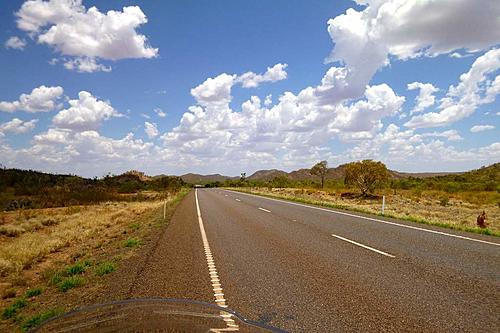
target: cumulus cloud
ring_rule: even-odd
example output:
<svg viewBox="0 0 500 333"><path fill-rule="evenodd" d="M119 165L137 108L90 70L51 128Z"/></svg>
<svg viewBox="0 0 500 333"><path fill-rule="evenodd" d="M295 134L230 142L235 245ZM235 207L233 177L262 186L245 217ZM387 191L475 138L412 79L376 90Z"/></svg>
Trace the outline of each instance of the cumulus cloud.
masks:
<svg viewBox="0 0 500 333"><path fill-rule="evenodd" d="M339 100L359 97L363 92L365 87L378 69L388 64L392 56L402 60L423 56L434 56L464 49L470 52L487 49L499 43L500 39L500 7L495 1L485 0L470 1L466 0L446 0L442 1L422 0L357 0L358 4L364 7L362 10L348 9L345 14L336 17L328 21L328 30L335 46L327 61L338 61L345 64L345 68L334 72L337 83L327 96Z"/></svg>
<svg viewBox="0 0 500 333"><path fill-rule="evenodd" d="M15 118L11 120L11 121L0 124L0 133L4 133L2 134L9 133L20 134L28 132L34 129L35 126L38 121L38 119L34 119L29 121L23 121L17 118Z"/></svg>
<svg viewBox="0 0 500 333"><path fill-rule="evenodd" d="M75 132L70 130L55 128L34 136L30 147L23 149L15 150L6 145L0 145L0 155L5 157L9 164L29 168L54 172L73 173L78 170L80 174L88 176L103 175L108 172L120 173L133 168L143 168L148 162L153 150L153 144L144 142L139 139L135 139L131 132L122 138L116 139L105 137L94 131Z"/></svg>
<svg viewBox="0 0 500 333"><path fill-rule="evenodd" d="M158 56L158 49L151 47L148 43L146 36L137 33L136 29L147 22L147 18L139 6L131 6L125 7L120 11L111 10L106 13L102 13L95 7L86 9L81 0L29 0L24 3L16 14L18 28L27 32L41 44L46 44L62 55L75 57L75 59L66 62L65 68L86 72L102 70L106 67L96 64L96 59L115 60L129 58L152 58Z"/></svg>
<svg viewBox="0 0 500 333"><path fill-rule="evenodd" d="M26 45L26 41L16 36L12 36L4 43L5 48L10 49L22 50L24 49Z"/></svg>
<svg viewBox="0 0 500 333"><path fill-rule="evenodd" d="M148 137L151 139L155 138L159 133L157 126L157 124L148 122L145 122L144 125L144 130Z"/></svg>
<svg viewBox="0 0 500 333"><path fill-rule="evenodd" d="M440 101L439 112L431 112L415 116L408 121L405 126L412 128L435 127L448 125L471 115L480 105L493 102L496 96L500 91L500 78L497 76L492 82L491 76L500 69L500 49L496 48L489 51L475 60L468 72L464 73L460 76L460 82L455 86L451 86L448 91L445 98Z"/></svg>
<svg viewBox="0 0 500 333"><path fill-rule="evenodd" d="M33 89L30 94L21 94L17 101L8 102L4 101L0 102L0 111L8 112L23 111L34 113L35 112L46 112L54 110L60 107L57 101L60 99L63 94L63 88L59 86L53 87L47 87L43 85Z"/></svg>
<svg viewBox="0 0 500 333"><path fill-rule="evenodd" d="M102 122L111 118L121 116L110 104L109 102L99 100L90 93L82 90L78 95L78 99L68 101L70 107L61 111L53 117L53 124L60 128L71 129L77 131L85 131L98 129Z"/></svg>
<svg viewBox="0 0 500 333"><path fill-rule="evenodd" d="M416 104L414 108L410 112L410 114L419 113L423 111L427 108L435 104L435 98L434 93L440 90L432 85L433 84L427 83L413 82L407 85L408 90L414 90L419 89L419 94L416 98Z"/></svg>
<svg viewBox="0 0 500 333"><path fill-rule="evenodd" d="M263 82L276 82L287 78L287 74L286 69L288 65L286 64L278 63L272 67L268 67L266 72L263 74L257 74L253 72L247 72L241 75L237 79L237 81L242 83L243 88L252 88L257 87Z"/></svg>
<svg viewBox="0 0 500 333"><path fill-rule="evenodd" d="M495 129L495 126L491 125L476 125L472 127L471 126L470 132L475 133Z"/></svg>
<svg viewBox="0 0 500 333"><path fill-rule="evenodd" d="M363 99L351 103L323 104L317 92L330 82L326 77L318 87L308 87L296 94L284 92L273 107L270 101L262 103L259 97L253 96L241 105L241 110L233 110L229 105L232 99L231 91L232 85L237 84L236 75L225 74L210 78L190 91L197 102L182 116L179 126L161 136L166 146L162 152L162 158L166 159L170 156L182 156L185 162L193 165L223 163L224 159L230 159L236 163L257 163L256 158L266 164L279 162L294 165L300 161L317 159L324 155L326 146L330 139L336 137L342 140L350 140L354 137L372 137L382 125L381 119L398 114L404 101L404 97L397 96L389 86L384 84L367 87Z"/></svg>

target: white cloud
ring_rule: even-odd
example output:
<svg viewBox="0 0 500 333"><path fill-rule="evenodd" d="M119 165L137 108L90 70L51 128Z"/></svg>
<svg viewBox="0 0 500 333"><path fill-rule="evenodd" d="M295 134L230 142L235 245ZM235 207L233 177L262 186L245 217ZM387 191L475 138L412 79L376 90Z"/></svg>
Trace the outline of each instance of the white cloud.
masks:
<svg viewBox="0 0 500 333"><path fill-rule="evenodd" d="M70 107L61 111L53 117L53 122L57 127L79 131L95 130L100 126L102 122L111 118L121 116L110 104L109 102L97 100L91 93L82 90L78 95L78 99L74 100L69 100Z"/></svg>
<svg viewBox="0 0 500 333"><path fill-rule="evenodd" d="M56 102L63 94L63 88L59 86L53 87L47 87L43 85L37 88L34 88L30 94L21 94L18 101L8 102L4 101L0 102L0 111L8 112L23 111L34 113L35 112L46 112L54 110L61 106Z"/></svg>
<svg viewBox="0 0 500 333"><path fill-rule="evenodd" d="M257 74L253 72L247 72L241 75L237 79L237 81L242 83L243 88L254 88L259 86L263 82L276 82L287 78L287 74L286 69L288 65L286 64L278 63L272 67L268 67L266 72L263 74Z"/></svg>
<svg viewBox="0 0 500 333"><path fill-rule="evenodd" d="M157 124L148 122L145 122L144 124L144 128L145 132L150 139L152 139L158 136L159 132L157 128Z"/></svg>
<svg viewBox="0 0 500 333"><path fill-rule="evenodd" d="M4 43L5 48L10 49L8 48L13 49L22 50L24 49L26 45L26 41L16 36L12 36Z"/></svg>
<svg viewBox="0 0 500 333"><path fill-rule="evenodd" d="M209 107L210 106L228 105L232 98L231 93L231 89L233 85L237 75L230 75L223 73L214 78L209 78L204 82L190 91L192 95L200 105Z"/></svg>
<svg viewBox="0 0 500 333"><path fill-rule="evenodd" d="M475 133L495 129L495 126L491 125L476 125L472 127L471 126L470 132Z"/></svg>
<svg viewBox="0 0 500 333"><path fill-rule="evenodd" d="M89 73L101 71L105 72L109 72L112 70L111 67L96 63L95 58L85 57L81 57L79 58L71 59L64 62L64 67L70 70L74 70L80 73Z"/></svg>
<svg viewBox="0 0 500 333"><path fill-rule="evenodd" d="M264 105L267 107L271 105L272 105L273 101L272 100L272 95L270 94L265 97Z"/></svg>
<svg viewBox="0 0 500 333"><path fill-rule="evenodd" d="M413 90L418 89L420 90L419 94L416 98L416 104L414 108L410 112L410 114L419 113L423 111L427 108L435 104L435 98L434 93L440 90L432 85L433 84L427 83L413 82L407 85L408 90Z"/></svg>
<svg viewBox="0 0 500 333"><path fill-rule="evenodd" d="M363 10L348 9L345 14L336 17L328 21L328 30L335 46L328 60L339 61L345 65L344 69L335 71L336 80L335 89L330 89L328 96L334 100L341 100L360 96L376 71L389 63L390 55L402 60L422 56L434 56L464 49L469 52L486 49L500 43L500 6L493 0L448 0L444 1L422 0L358 0L358 4L364 6ZM417 16L425 19L416 20Z"/></svg>
<svg viewBox="0 0 500 333"><path fill-rule="evenodd" d="M140 116L146 119L151 119L151 118L148 114L142 113L141 112Z"/></svg>
<svg viewBox="0 0 500 333"><path fill-rule="evenodd" d="M332 104L324 104L316 94L327 83L327 79L323 79L321 86L305 88L296 95L288 91L280 96L277 104L271 107L271 103L262 104L260 98L253 96L241 105L241 111L231 109L229 104L232 99L231 88L235 83L235 75L222 74L214 78L210 78L191 91L198 104L191 106L181 119L179 126L161 136L166 146L160 155L164 159L195 166L202 165L219 165L229 159L234 162L232 167L236 169L246 165L260 163L262 167L274 165L279 162L290 166L297 165L301 161L318 159L324 155L329 141L335 137L345 140L350 140L354 137L373 136L382 125L381 119L397 114L404 101L404 97L397 96L387 84L366 87L364 99L352 103Z"/></svg>
<svg viewBox="0 0 500 333"><path fill-rule="evenodd" d="M146 36L137 33L136 28L148 22L146 17L139 6L132 6L124 7L122 11L111 10L106 13L102 13L95 7L86 9L81 0L29 0L24 3L16 14L18 28L27 32L41 44L46 44L62 55L76 57L73 61L66 62L66 67L72 67L84 72L102 70L109 67L102 67L96 63L96 59L115 60L129 58L152 58L158 56L158 49L151 47L148 43Z"/></svg>
<svg viewBox="0 0 500 333"><path fill-rule="evenodd" d="M150 163L153 150L153 144L144 142L139 139L135 139L131 132L122 138L116 139L105 137L94 131L76 132L69 130L55 128L34 136L31 147L15 150L6 145L0 145L0 155L4 157L9 164L18 167L35 169L45 171L67 173L78 173L87 176L101 176L109 172L119 173L135 168L144 169Z"/></svg>
<svg viewBox="0 0 500 333"><path fill-rule="evenodd" d="M154 110L153 110L157 115L158 117L162 118L166 117L167 113L165 112L160 108L154 108Z"/></svg>
<svg viewBox="0 0 500 333"><path fill-rule="evenodd" d="M446 130L448 131L438 132L432 132L420 134L421 137L441 137L445 138L449 141L459 141L464 139L460 136L460 135L457 130Z"/></svg>
<svg viewBox="0 0 500 333"><path fill-rule="evenodd" d="M500 69L500 49L492 49L476 59L468 72L462 74L458 85L450 87L445 97L440 101L439 112L431 112L415 116L408 121L405 126L413 128L435 127L448 125L471 115L480 105L493 102L496 96L500 91L500 78L491 81L489 77Z"/></svg>
<svg viewBox="0 0 500 333"><path fill-rule="evenodd" d="M38 121L38 119L34 119L29 121L23 121L17 118L15 118L10 121L5 123L0 124L0 133L4 134L10 132L16 134L20 134L28 132L34 129L35 126Z"/></svg>
<svg viewBox="0 0 500 333"><path fill-rule="evenodd" d="M453 58L459 58L457 59L469 57L473 55L474 54L470 53L462 54L458 52L454 52L449 55L449 56Z"/></svg>

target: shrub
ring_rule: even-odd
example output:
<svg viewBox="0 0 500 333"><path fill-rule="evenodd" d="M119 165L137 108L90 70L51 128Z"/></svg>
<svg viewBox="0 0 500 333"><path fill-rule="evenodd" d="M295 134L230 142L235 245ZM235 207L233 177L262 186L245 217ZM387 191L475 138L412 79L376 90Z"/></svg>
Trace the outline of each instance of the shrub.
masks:
<svg viewBox="0 0 500 333"><path fill-rule="evenodd" d="M71 276L64 279L60 282L59 282L57 286L60 291L65 292L71 289L81 286L85 283L85 281L82 277L78 276Z"/></svg>
<svg viewBox="0 0 500 333"><path fill-rule="evenodd" d="M29 298L38 296L42 294L43 290L40 288L35 288L33 289L29 289L25 294L25 296Z"/></svg>
<svg viewBox="0 0 500 333"><path fill-rule="evenodd" d="M102 276L111 273L116 270L116 266L114 263L110 262L102 262L97 266L96 273L97 276Z"/></svg>
<svg viewBox="0 0 500 333"><path fill-rule="evenodd" d="M56 309L52 309L42 312L31 317L24 322L21 327L23 331L26 331L39 325L45 321L51 318L61 314L65 311L64 310L60 308L54 308Z"/></svg>
<svg viewBox="0 0 500 333"><path fill-rule="evenodd" d="M20 309L25 307L28 303L27 302L24 298L19 298L14 301L14 303L9 306L10 307L5 308L2 314L2 318L5 319L9 319L14 317Z"/></svg>
<svg viewBox="0 0 500 333"><path fill-rule="evenodd" d="M446 207L444 206L448 206L449 202L449 198L447 197L442 197L440 200L440 205Z"/></svg>
<svg viewBox="0 0 500 333"><path fill-rule="evenodd" d="M64 274L67 276L71 276L84 273L85 272L87 268L91 266L91 262L88 260L86 260L82 262L78 262L72 265L66 267L65 271L64 269Z"/></svg>
<svg viewBox="0 0 500 333"><path fill-rule="evenodd" d="M3 235L10 237L16 237L25 232L24 228L14 225L3 225L1 226L0 227L0 234Z"/></svg>
<svg viewBox="0 0 500 333"><path fill-rule="evenodd" d="M124 247L135 247L139 245L140 245L140 240L133 238L128 238L124 243Z"/></svg>

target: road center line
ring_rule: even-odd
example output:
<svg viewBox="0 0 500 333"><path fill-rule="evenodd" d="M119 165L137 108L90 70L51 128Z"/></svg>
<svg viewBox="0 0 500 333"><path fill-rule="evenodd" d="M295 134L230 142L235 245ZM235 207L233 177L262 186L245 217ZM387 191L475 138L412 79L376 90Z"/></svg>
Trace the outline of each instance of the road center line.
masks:
<svg viewBox="0 0 500 333"><path fill-rule="evenodd" d="M491 245L500 246L500 243L496 243L464 236L456 235L434 230L426 229L404 224L397 223L378 219L342 212L324 208L318 207L282 200L247 193L225 190L232 192L260 198L278 202L302 207L324 211L335 214L343 215L352 217L391 225L401 227L422 231L442 235L461 239L478 242Z"/></svg>
<svg viewBox="0 0 500 333"><path fill-rule="evenodd" d="M206 234L201 214L197 192L199 190L195 189L195 197L197 213L200 231L202 238L207 264L209 270L209 274L212 287L216 304L221 307L226 308L227 306L223 291L222 286L220 282L213 257ZM221 312L221 315L226 323L227 328L233 330L238 330L238 326L232 318L228 318L224 316L225 312Z"/></svg>
<svg viewBox="0 0 500 333"><path fill-rule="evenodd" d="M271 211L260 207L258 207L258 209L266 212L271 213Z"/></svg>
<svg viewBox="0 0 500 333"><path fill-rule="evenodd" d="M236 198L235 200L239 202L242 201L240 199Z"/></svg>
<svg viewBox="0 0 500 333"><path fill-rule="evenodd" d="M332 234L332 236L342 240L353 244L364 248L370 250L388 257L395 258L395 256L382 251L376 249L348 239L334 234Z"/></svg>

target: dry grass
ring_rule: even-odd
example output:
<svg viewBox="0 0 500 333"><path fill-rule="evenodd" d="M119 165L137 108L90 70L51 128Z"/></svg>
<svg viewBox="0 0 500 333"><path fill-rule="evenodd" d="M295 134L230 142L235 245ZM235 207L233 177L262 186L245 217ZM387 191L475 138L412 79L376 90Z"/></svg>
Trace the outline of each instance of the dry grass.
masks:
<svg viewBox="0 0 500 333"><path fill-rule="evenodd" d="M35 318L51 309L68 310L81 305L94 303L95 299L105 290L107 281L113 278L113 273L122 260L135 255L140 247L150 241L158 228L165 223L162 212L163 200L138 202L112 202L90 206L76 206L61 208L41 209L0 213L0 227L4 230L17 230L14 235L0 234L0 311L7 309L19 299L24 297L28 302L27 306L14 313L12 318L0 320L0 332L7 331L18 332L39 322L30 324L30 317ZM183 189L177 195L168 197L167 216L172 213L176 205L189 190ZM129 239L137 240L136 247L123 247L124 242ZM29 290L44 290L41 294L28 296Z"/></svg>
<svg viewBox="0 0 500 333"><path fill-rule="evenodd" d="M49 254L57 251L64 247L68 247L78 243L85 243L88 239L98 236L111 236L107 230L128 223L132 218L159 206L161 202L149 201L143 202L132 202L108 203L91 206L87 206L83 209L76 207L31 210L27 213L13 212L4 214L6 223L0 226L1 241L0 246L0 275L4 276L17 273L29 267Z"/></svg>
<svg viewBox="0 0 500 333"><path fill-rule="evenodd" d="M450 195L449 193L438 191L422 191L418 192L398 190L396 194L391 190L384 191L379 193L380 198L371 199L359 198L340 198L340 192L326 190L322 191L315 189L299 189L287 188L281 189L253 188L242 189L248 192L323 205L375 214L381 214L381 195L386 195L385 215L398 218L439 225L462 230L500 234L500 195L494 192L458 193ZM476 229L476 218L484 209L487 214L487 222L489 226L487 231ZM242 190L241 187L235 190Z"/></svg>

